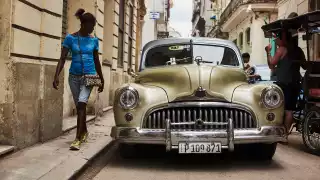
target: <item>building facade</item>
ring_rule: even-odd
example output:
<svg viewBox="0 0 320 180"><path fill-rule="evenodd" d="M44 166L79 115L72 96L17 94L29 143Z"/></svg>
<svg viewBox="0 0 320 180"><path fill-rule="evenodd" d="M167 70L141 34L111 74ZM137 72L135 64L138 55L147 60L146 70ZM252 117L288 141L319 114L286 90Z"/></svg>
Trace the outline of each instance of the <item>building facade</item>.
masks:
<svg viewBox="0 0 320 180"><path fill-rule="evenodd" d="M265 46L269 44L268 39L264 39L264 34L260 27L266 23L271 22L277 19L278 11L277 4L277 0L228 0L215 5L218 12L218 22L216 27L208 34L214 37L222 37L233 41L239 48L242 53L247 52L251 54L251 63L258 65L261 64L266 64L266 56L264 50Z"/></svg>
<svg viewBox="0 0 320 180"><path fill-rule="evenodd" d="M192 16L192 20L191 18L192 24L192 31L191 36L196 37L204 37L205 35L206 28L205 11L206 8L205 3L206 0L193 0L193 4L192 9L193 9Z"/></svg>
<svg viewBox="0 0 320 180"><path fill-rule="evenodd" d="M286 0L219 0L213 0L212 5L213 15L215 15L216 19L212 27L207 34L208 37L214 37L232 40L239 48L241 52L247 52L251 54L251 63L258 65L259 64L266 64L266 58L264 48L270 42L264 36L261 26L267 23L280 19L287 18L291 12L295 12L300 15L310 11L319 10L320 8L320 0L302 0L298 1ZM311 47L310 55L312 59L320 59L320 36L316 34L310 43ZM299 36L299 46L303 49L306 55L306 43L302 39L302 33Z"/></svg>
<svg viewBox="0 0 320 180"><path fill-rule="evenodd" d="M99 55L105 79L105 89L103 93L98 94L95 88L92 93L88 105L88 114L97 114L103 108L112 104L113 90L122 83L130 81L127 71L128 67L134 68L138 59L136 55L140 50L141 38L141 23L146 11L143 0L53 0L3 0L0 9L0 85L0 144L13 145L19 149L57 137L62 133L63 120L76 114L71 93L67 82L70 59L66 62L65 67L61 75L59 90L54 90L52 86L53 78L60 55L62 42L67 33L74 33L80 28L80 22L74 15L78 8L83 8L97 17L97 24L93 34L99 38Z"/></svg>
<svg viewBox="0 0 320 180"><path fill-rule="evenodd" d="M228 39L228 33L224 32L221 32L221 28L219 25L219 21L221 17L222 12L223 13L230 1L231 0L213 0L210 5L212 12L212 16L216 17L213 19L212 20L212 26L208 31L207 36L209 37L213 37L225 39Z"/></svg>
<svg viewBox="0 0 320 180"><path fill-rule="evenodd" d="M147 14L144 18L143 26L142 43L140 48L141 48L147 43L150 41L158 39L166 38L169 36L168 31L168 23L170 16L170 10L173 4L172 0L150 0L146 1L146 6ZM159 14L159 16L155 18L151 16L154 12Z"/></svg>
<svg viewBox="0 0 320 180"><path fill-rule="evenodd" d="M179 33L181 32L176 31L174 28L169 26L168 29L169 34L169 38L178 38L183 36Z"/></svg>
<svg viewBox="0 0 320 180"><path fill-rule="evenodd" d="M279 19L287 18L288 16L291 12L295 12L299 15L301 15L311 11L320 10L320 1L318 0L302 0L298 1L282 0L278 0L278 13ZM316 60L320 61L320 35L314 35L313 39L310 42L310 57L312 60ZM307 50L306 43L302 38L302 34L299 34L299 46L304 50L305 54L306 56L307 54Z"/></svg>

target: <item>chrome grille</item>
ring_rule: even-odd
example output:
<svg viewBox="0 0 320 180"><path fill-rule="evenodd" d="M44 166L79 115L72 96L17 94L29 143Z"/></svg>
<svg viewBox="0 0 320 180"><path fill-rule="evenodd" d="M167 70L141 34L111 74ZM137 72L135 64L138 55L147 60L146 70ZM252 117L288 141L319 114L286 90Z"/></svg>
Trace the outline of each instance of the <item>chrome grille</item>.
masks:
<svg viewBox="0 0 320 180"><path fill-rule="evenodd" d="M156 110L150 113L143 123L142 128L149 129L165 129L165 120L168 119L171 121L171 129L174 130L220 130L227 129L227 123L229 118L233 119L233 124L235 129L239 129L256 128L257 126L256 122L251 113L245 110L232 108L220 107L176 107L172 108L168 108ZM202 120L203 125L197 125L195 121Z"/></svg>

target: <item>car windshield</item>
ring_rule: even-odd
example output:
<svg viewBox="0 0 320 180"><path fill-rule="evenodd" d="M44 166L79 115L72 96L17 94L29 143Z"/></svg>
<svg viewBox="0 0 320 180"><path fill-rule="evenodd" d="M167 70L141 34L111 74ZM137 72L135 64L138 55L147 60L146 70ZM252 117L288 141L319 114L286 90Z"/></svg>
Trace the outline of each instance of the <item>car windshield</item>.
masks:
<svg viewBox="0 0 320 180"><path fill-rule="evenodd" d="M240 64L237 56L235 52L231 49L227 47L210 45L199 45L195 44L191 46L190 44L186 44L182 45L168 45L164 46L156 47L148 51L143 66L148 68L149 67L153 67L170 65L185 64L191 64L195 63L194 59L200 59L201 63L206 63L214 65L220 65L239 66Z"/></svg>

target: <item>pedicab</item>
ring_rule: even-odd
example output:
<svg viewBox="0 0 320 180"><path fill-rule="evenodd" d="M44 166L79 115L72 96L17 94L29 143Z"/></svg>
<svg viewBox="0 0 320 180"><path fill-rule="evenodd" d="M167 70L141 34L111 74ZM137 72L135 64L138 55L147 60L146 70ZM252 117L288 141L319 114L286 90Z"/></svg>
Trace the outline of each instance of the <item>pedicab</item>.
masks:
<svg viewBox="0 0 320 180"><path fill-rule="evenodd" d="M297 132L301 133L304 145L306 146L310 153L315 154L320 154L320 59L316 59L312 57L311 52L312 48L310 44L312 43L314 38L319 35L320 31L320 11L314 11L293 18L285 19L278 20L262 26L262 29L266 38L271 38L275 34L284 31L291 32L292 36L302 34L302 38L306 43L306 71L303 76L301 82L301 94L298 99L298 102L296 108L296 112L294 113L295 125L290 131L295 128ZM314 48L313 48L315 50L319 50Z"/></svg>

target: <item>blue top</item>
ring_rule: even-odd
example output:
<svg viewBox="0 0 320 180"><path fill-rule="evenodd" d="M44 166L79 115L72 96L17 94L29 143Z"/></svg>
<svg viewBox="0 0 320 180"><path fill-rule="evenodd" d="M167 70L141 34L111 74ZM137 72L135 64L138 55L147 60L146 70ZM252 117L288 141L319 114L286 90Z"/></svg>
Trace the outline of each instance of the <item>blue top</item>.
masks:
<svg viewBox="0 0 320 180"><path fill-rule="evenodd" d="M99 49L99 45L98 38L89 36L85 37L80 37L80 45L82 56L82 60L81 61L78 42L78 35L74 35L68 34L65 39L62 45L62 46L67 48L71 51L72 55L72 62L69 71L70 74L77 75L83 75L82 62L80 62L83 61L84 69L84 74L96 74L96 72L94 60L94 56L93 54L94 50L98 50Z"/></svg>

